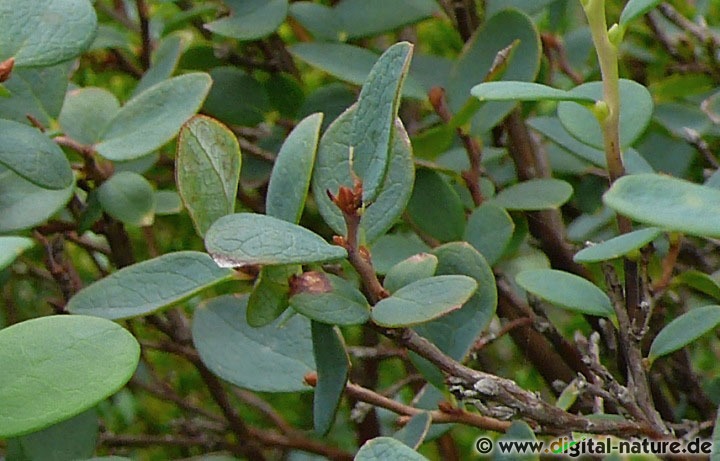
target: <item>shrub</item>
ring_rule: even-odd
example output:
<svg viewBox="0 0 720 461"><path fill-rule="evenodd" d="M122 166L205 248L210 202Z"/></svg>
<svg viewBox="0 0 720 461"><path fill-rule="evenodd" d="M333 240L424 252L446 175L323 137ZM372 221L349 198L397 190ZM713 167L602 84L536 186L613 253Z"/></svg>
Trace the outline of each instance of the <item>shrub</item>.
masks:
<svg viewBox="0 0 720 461"><path fill-rule="evenodd" d="M481 455L489 439L553 440L558 436L668 439L711 436L719 395L712 332L720 323L717 240L720 236L717 143L719 65L716 5L709 2L571 0L519 1L344 0L331 2L272 0L224 1L0 0L0 259L4 303L0 315L0 451L9 460L75 460L115 454L141 459L306 459L310 454L333 459L466 459Z"/></svg>

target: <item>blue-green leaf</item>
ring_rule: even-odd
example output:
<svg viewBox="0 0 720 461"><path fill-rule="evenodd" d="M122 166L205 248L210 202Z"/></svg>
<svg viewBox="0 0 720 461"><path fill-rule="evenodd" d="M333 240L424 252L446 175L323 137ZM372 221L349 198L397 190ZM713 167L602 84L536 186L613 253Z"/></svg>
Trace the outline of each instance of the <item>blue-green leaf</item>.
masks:
<svg viewBox="0 0 720 461"><path fill-rule="evenodd" d="M490 265L495 264L502 256L509 244L515 228L515 225L510 216L504 209L492 203L485 203L474 210L468 219L464 235L464 239L482 254Z"/></svg>
<svg viewBox="0 0 720 461"><path fill-rule="evenodd" d="M497 290L493 271L481 254L466 242L452 242L436 248L431 251L438 259L437 275L465 275L474 279L479 287L462 308L429 322L413 327L418 333L429 340L453 359L462 361L467 355L479 334L486 328L495 314L497 303ZM410 354L412 361L426 377L432 377L434 386L443 387L444 379L441 372L427 360L415 354Z"/></svg>
<svg viewBox="0 0 720 461"><path fill-rule="evenodd" d="M66 188L59 190L51 190L40 187L23 178L11 171L0 167L0 217L0 233L11 232L32 227L45 221L66 204L70 198L75 188L74 181Z"/></svg>
<svg viewBox="0 0 720 461"><path fill-rule="evenodd" d="M225 216L217 220L206 233L205 242L207 250L221 267L233 267L251 264L300 264L329 261L343 258L347 255L344 248L328 243L318 235L300 226L268 216L251 213L240 213Z"/></svg>
<svg viewBox="0 0 720 461"><path fill-rule="evenodd" d="M180 131L176 161L176 174L178 190L200 236L204 236L211 224L221 217L234 212L241 165L241 156L237 138L229 129L215 120L204 116L195 116L186 123Z"/></svg>
<svg viewBox="0 0 720 461"><path fill-rule="evenodd" d="M551 303L568 310L581 313L606 317L611 317L615 315L610 299L605 292L589 281L576 275L562 271L550 269L532 269L520 272L516 278L516 282L523 288L529 292Z"/></svg>
<svg viewBox="0 0 720 461"><path fill-rule="evenodd" d="M297 43L288 47L288 51L296 57L344 81L358 85L362 85L368 76L373 66L378 59L377 55L370 50L356 46L340 43L318 42ZM405 82L402 96L423 101L427 98L426 90L412 77L408 77Z"/></svg>
<svg viewBox="0 0 720 461"><path fill-rule="evenodd" d="M55 190L65 189L73 183L73 174L68 161L62 150L51 140L35 128L13 121L0 119L0 131L3 137L0 146L0 163L13 171L22 177L43 188Z"/></svg>
<svg viewBox="0 0 720 461"><path fill-rule="evenodd" d="M532 82L512 81L498 81L494 82L487 82L476 85L471 90L471 94L481 101L538 101L543 100L566 101L572 101L588 103L594 103L595 99L581 94L577 94L545 85Z"/></svg>
<svg viewBox="0 0 720 461"><path fill-rule="evenodd" d="M92 408L84 412L39 431L27 434L15 439L9 439L6 452L8 460L16 459L20 461L60 461L85 460L94 454L98 440L99 432L99 424L97 410Z"/></svg>
<svg viewBox="0 0 720 461"><path fill-rule="evenodd" d="M145 315L181 302L202 290L232 278L234 272L219 268L207 254L193 251L181 251L165 255L126 267L88 286L73 296L67 306L69 312L96 316L111 319L120 319Z"/></svg>
<svg viewBox="0 0 720 461"><path fill-rule="evenodd" d="M228 17L206 24L205 28L217 34L246 41L259 39L268 35L275 31L285 19L288 9L288 0L224 0L233 13Z"/></svg>
<svg viewBox="0 0 720 461"><path fill-rule="evenodd" d="M134 337L125 329L111 321L94 317L65 315L42 317L16 324L0 331L0 392L0 437L15 437L39 430L79 414L95 405L117 391L130 379L139 361L140 347Z"/></svg>
<svg viewBox="0 0 720 461"><path fill-rule="evenodd" d="M332 427L348 377L350 363L341 334L336 328L326 324L315 322L311 322L314 359L317 367L317 380L313 402L313 419L315 432L324 436Z"/></svg>
<svg viewBox="0 0 720 461"><path fill-rule="evenodd" d="M349 282L337 276L320 272L307 272L296 278L296 284L300 285L297 293L290 297L290 306L298 312L315 321L333 325L350 325L366 323L370 316L370 308L363 294Z"/></svg>
<svg viewBox="0 0 720 461"><path fill-rule="evenodd" d="M126 170L115 174L97 189L97 197L102 207L110 216L131 226L147 226L152 224L154 220L155 205L155 192L151 184L141 175Z"/></svg>
<svg viewBox="0 0 720 461"><path fill-rule="evenodd" d="M622 11L619 22L619 26L626 26L632 21L648 12L657 6L662 0L629 0Z"/></svg>
<svg viewBox="0 0 720 461"><path fill-rule="evenodd" d="M88 87L69 91L66 95L58 120L62 129L66 135L81 143L91 145L100 141L102 132L105 127L116 115L120 108L120 104L116 97L109 91L101 88Z"/></svg>
<svg viewBox="0 0 720 461"><path fill-rule="evenodd" d="M577 262L597 262L617 258L639 249L651 242L663 232L659 228L650 228L642 229L618 236L603 242L588 247L578 252L573 259Z"/></svg>
<svg viewBox="0 0 720 461"><path fill-rule="evenodd" d="M384 461L391 460L414 461L427 461L427 458L423 456L399 441L389 437L378 437L368 441L363 445L355 456L354 461Z"/></svg>
<svg viewBox="0 0 720 461"><path fill-rule="evenodd" d="M362 88L353 119L350 142L353 147L352 160L353 171L363 182L363 201L368 204L373 202L377 196L384 181L393 142L394 123L399 108L401 89L409 68L413 46L406 42L400 42L387 49L373 66Z"/></svg>
<svg viewBox="0 0 720 461"><path fill-rule="evenodd" d="M101 134L101 141L94 147L103 156L111 160L120 161L130 160L147 154L160 147L174 137L186 121L197 112L206 96L212 83L210 76L203 73L190 73L163 81L147 89L129 101L108 124Z"/></svg>
<svg viewBox="0 0 720 461"><path fill-rule="evenodd" d="M392 293L409 284L416 281L427 278L432 277L435 273L438 263L437 257L429 253L418 253L400 262L391 268L387 273L383 282L385 288Z"/></svg>
<svg viewBox="0 0 720 461"><path fill-rule="evenodd" d="M286 320L281 319L261 328L254 328L245 323L248 296L223 296L209 301L196 309L192 329L193 341L201 359L212 372L231 383L243 388L261 392L295 392L312 390L303 380L306 374L317 369L313 356L310 322L304 317L298 315Z"/></svg>
<svg viewBox="0 0 720 461"><path fill-rule="evenodd" d="M492 200L491 203L509 210L540 210L557 208L569 200L573 192L572 186L567 182L557 179L549 178L551 179L534 179L518 183L500 191Z"/></svg>
<svg viewBox="0 0 720 461"><path fill-rule="evenodd" d="M14 236L0 236L0 270L2 270L13 262L17 256L34 245L34 241L26 237Z"/></svg>
<svg viewBox="0 0 720 461"><path fill-rule="evenodd" d="M623 177L613 183L612 187L603 196L604 203L619 213L635 220L669 230L707 237L720 237L720 191L714 188L659 174L637 174Z"/></svg>
<svg viewBox="0 0 720 461"><path fill-rule="evenodd" d="M412 195L407 205L407 212L415 225L431 236L443 242L461 240L465 229L466 221L463 203L455 189L451 187L441 174L433 170L423 168L417 170Z"/></svg>
<svg viewBox="0 0 720 461"><path fill-rule="evenodd" d="M477 288L477 282L472 278L462 275L442 275L419 280L403 287L389 297L382 300L374 306L371 316L374 322L380 325L390 327L399 327L423 323L434 319L460 308L473 294Z"/></svg>
<svg viewBox="0 0 720 461"><path fill-rule="evenodd" d="M678 350L695 340L706 333L716 328L720 323L720 306L716 305L710 305L692 309L684 314L674 319L661 330L652 342L648 355L648 359L651 363L658 358Z"/></svg>
<svg viewBox="0 0 720 461"><path fill-rule="evenodd" d="M410 419L405 426L394 434L393 437L413 449L416 449L420 446L427 435L431 425L432 419L429 412L423 412L417 414Z"/></svg>
<svg viewBox="0 0 720 461"><path fill-rule="evenodd" d="M286 138L277 156L269 182L266 203L266 213L270 216L297 224L303 211L310 183L323 117L323 113L317 113L307 117L300 122Z"/></svg>
<svg viewBox="0 0 720 461"><path fill-rule="evenodd" d="M327 196L327 190L336 195L340 186L353 187L350 156L351 121L356 110L354 106L346 111L331 124L322 137L318 148L317 157L312 183L313 194L322 217L337 234L345 236L346 228L342 214L338 208ZM396 120L393 149L390 155L388 168L383 185L375 201L365 209L360 221L360 232L367 242L372 242L385 233L397 220L404 210L412 192L414 172L410 142L404 128L400 122Z"/></svg>
<svg viewBox="0 0 720 461"><path fill-rule="evenodd" d="M619 83L620 99L620 143L622 148L631 146L645 130L651 119L654 105L649 91L642 85L631 80L621 79ZM595 115L587 108L577 103L565 100L558 105L558 116L566 130L579 140L598 149L603 149L603 137L600 125ZM572 89L571 92L577 95L598 99L602 99L602 82L597 81L583 84Z"/></svg>
<svg viewBox="0 0 720 461"><path fill-rule="evenodd" d="M152 86L165 80L171 76L176 68L183 50L183 36L180 34L173 34L163 38L153 53L151 66L143 75L137 86L133 90L131 97L136 96Z"/></svg>
<svg viewBox="0 0 720 461"><path fill-rule="evenodd" d="M74 58L90 45L95 35L97 24L97 18L92 4L87 0L25 0L18 2L6 1L0 2L0 41L3 45L0 51L0 62L14 56L16 67L47 66Z"/></svg>

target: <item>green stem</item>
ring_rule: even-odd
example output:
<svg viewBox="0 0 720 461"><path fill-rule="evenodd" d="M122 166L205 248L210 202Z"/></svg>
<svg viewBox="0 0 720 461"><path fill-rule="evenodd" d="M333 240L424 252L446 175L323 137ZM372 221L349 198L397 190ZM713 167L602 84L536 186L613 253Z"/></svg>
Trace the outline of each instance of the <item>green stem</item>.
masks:
<svg viewBox="0 0 720 461"><path fill-rule="evenodd" d="M611 183L624 174L624 168L620 150L619 135L619 119L620 107L618 57L618 52L616 44L612 43L608 33L605 11L605 0L588 0L583 2L583 5L590 29L593 42L595 46L601 71L603 84L603 99L606 109L600 120L602 127L607 165Z"/></svg>

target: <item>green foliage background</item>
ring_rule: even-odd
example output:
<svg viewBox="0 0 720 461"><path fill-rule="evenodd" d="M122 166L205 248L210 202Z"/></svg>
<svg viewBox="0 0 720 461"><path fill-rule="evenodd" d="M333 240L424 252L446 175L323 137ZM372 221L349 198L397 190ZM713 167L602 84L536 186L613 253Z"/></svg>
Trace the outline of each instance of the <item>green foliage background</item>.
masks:
<svg viewBox="0 0 720 461"><path fill-rule="evenodd" d="M351 0L329 1L247 0L0 0L0 455L8 460L155 459L474 459L479 436L551 439L560 432L662 437L712 434L719 397L716 326L720 323L720 280L718 276L720 95L720 8L712 1L592 0ZM481 389L485 379L497 389L519 389L513 396ZM615 416L592 427L593 413Z"/></svg>

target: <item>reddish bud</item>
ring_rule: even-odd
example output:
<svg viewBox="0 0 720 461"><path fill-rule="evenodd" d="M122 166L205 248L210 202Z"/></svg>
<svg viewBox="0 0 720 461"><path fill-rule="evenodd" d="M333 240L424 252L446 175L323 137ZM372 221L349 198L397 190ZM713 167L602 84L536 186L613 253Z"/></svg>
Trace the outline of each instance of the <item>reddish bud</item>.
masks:
<svg viewBox="0 0 720 461"><path fill-rule="evenodd" d="M438 403L438 408L441 412L449 414L460 414L464 411L462 409L455 407L450 403L446 401L445 401Z"/></svg>
<svg viewBox="0 0 720 461"><path fill-rule="evenodd" d="M298 276L294 275L289 279L290 292L291 296L301 293L306 293L317 294L326 293L332 291L332 287L326 273L315 271L308 271Z"/></svg>
<svg viewBox="0 0 720 461"><path fill-rule="evenodd" d="M10 77L15 61L13 57L11 57L6 60L0 63L0 83L7 81Z"/></svg>
<svg viewBox="0 0 720 461"><path fill-rule="evenodd" d="M308 372L304 377L304 382L313 387L315 387L317 384L318 377L316 372Z"/></svg>

